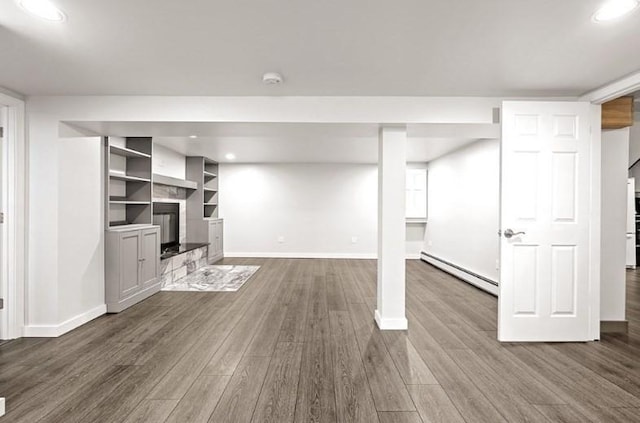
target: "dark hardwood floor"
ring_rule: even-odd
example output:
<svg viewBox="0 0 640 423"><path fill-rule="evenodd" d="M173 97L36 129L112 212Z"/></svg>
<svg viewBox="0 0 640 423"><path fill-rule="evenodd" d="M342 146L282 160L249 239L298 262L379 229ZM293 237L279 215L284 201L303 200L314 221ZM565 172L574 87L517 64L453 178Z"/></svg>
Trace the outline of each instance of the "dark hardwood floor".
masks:
<svg viewBox="0 0 640 423"><path fill-rule="evenodd" d="M409 332L379 332L373 321L376 261L345 260L226 259L226 263L263 265L253 278L236 293L163 292L117 315L104 316L57 339L20 339L0 346L0 396L7 397L7 414L0 422L127 422L257 422L363 422L398 423L439 422L640 422L640 274L628 272L629 335L604 335L602 341L585 344L501 344L496 341L496 299L418 260L407 262Z"/></svg>

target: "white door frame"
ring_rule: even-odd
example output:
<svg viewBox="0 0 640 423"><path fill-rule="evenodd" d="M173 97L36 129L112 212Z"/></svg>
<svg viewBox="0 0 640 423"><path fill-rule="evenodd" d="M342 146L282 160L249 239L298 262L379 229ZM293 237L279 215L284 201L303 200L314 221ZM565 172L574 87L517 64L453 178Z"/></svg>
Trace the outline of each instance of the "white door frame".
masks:
<svg viewBox="0 0 640 423"><path fill-rule="evenodd" d="M590 140L591 144L590 203L591 217L589 223L590 240L589 259L589 266L590 282L589 287L590 309L590 325L589 332L593 340L600 340L601 277L600 273L601 265L601 185L602 181L601 170L601 106L592 104L590 108L590 125L591 135Z"/></svg>
<svg viewBox="0 0 640 423"><path fill-rule="evenodd" d="M0 106L7 106L7 124L4 135L4 143L5 149L2 156L2 191L5 217L3 227L2 254L0 258L2 262L0 275L3 279L7 294L3 311L6 317L0 330L0 338L11 339L22 337L25 321L26 273L26 186L27 171L25 125L25 100L15 93L0 91Z"/></svg>
<svg viewBox="0 0 640 423"><path fill-rule="evenodd" d="M640 71L634 73L605 85L582 95L579 99L581 101L587 101L592 103L592 115L591 119L592 127L592 146L597 146L597 152L592 150L592 157L593 169L597 169L597 174L592 174L592 189L597 193L597 201L600 202L601 182L601 171L600 167L601 153L601 105L606 102L640 90ZM592 310L598 310L597 319L593 317L592 324L594 339L600 339L600 319L599 310L601 305L600 286L599 282L597 287L592 285L592 290L590 294ZM600 247L600 236L599 231L591 234L593 244L597 238L597 246L592 244L591 261L591 273L599 275L601 254ZM592 228L600 228L602 223L601 220L600 205L597 205L599 211L592 222ZM596 207L595 203L592 203L592 207Z"/></svg>

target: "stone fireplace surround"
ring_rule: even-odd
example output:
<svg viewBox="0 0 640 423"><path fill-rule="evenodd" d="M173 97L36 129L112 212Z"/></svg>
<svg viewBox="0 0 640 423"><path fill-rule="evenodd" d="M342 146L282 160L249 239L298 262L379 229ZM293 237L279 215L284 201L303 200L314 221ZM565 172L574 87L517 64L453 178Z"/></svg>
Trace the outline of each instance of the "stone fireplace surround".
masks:
<svg viewBox="0 0 640 423"><path fill-rule="evenodd" d="M183 253L161 260L161 274L162 286L169 284L181 278L207 264L208 251L208 247L205 245L198 248L192 249ZM186 209L186 204L187 190L183 188L165 185L153 184L153 202L172 203L177 203L179 206L179 244L188 245L186 226L187 222Z"/></svg>

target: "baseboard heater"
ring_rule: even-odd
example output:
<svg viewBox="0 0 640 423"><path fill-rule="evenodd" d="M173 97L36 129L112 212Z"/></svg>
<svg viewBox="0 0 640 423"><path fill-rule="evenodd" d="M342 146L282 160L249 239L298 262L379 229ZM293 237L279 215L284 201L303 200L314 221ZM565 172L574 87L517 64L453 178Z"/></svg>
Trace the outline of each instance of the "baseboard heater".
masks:
<svg viewBox="0 0 640 423"><path fill-rule="evenodd" d="M477 287L493 295L498 296L498 282L492 280L454 264L422 251L420 255L421 260L434 266L457 278Z"/></svg>

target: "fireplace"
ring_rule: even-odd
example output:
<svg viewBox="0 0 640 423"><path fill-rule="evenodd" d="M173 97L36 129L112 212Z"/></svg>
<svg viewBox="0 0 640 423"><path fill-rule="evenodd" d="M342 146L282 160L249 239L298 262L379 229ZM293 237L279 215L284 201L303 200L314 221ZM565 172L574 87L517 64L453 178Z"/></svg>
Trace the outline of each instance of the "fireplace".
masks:
<svg viewBox="0 0 640 423"><path fill-rule="evenodd" d="M179 230L180 226L180 208L178 203L153 202L153 224L161 227L161 253L168 249L178 247L180 243L180 234Z"/></svg>

